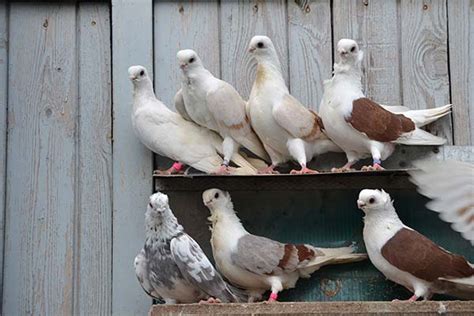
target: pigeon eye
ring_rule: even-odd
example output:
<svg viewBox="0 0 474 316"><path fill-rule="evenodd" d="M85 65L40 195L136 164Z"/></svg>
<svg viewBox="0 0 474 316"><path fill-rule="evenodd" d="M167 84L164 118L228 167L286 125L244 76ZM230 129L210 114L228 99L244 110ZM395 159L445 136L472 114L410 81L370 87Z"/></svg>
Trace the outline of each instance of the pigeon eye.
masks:
<svg viewBox="0 0 474 316"><path fill-rule="evenodd" d="M369 203L372 204L375 202L375 197L374 199L373 197L369 199Z"/></svg>
<svg viewBox="0 0 474 316"><path fill-rule="evenodd" d="M153 206L151 202L149 204L150 208L153 208Z"/></svg>
<svg viewBox="0 0 474 316"><path fill-rule="evenodd" d="M264 46L265 45L261 42L258 42L257 45L258 48L263 48Z"/></svg>
<svg viewBox="0 0 474 316"><path fill-rule="evenodd" d="M214 196L215 199L218 199L219 198L219 194L217 191Z"/></svg>
<svg viewBox="0 0 474 316"><path fill-rule="evenodd" d="M350 50L352 53L355 52L356 48L354 45Z"/></svg>
<svg viewBox="0 0 474 316"><path fill-rule="evenodd" d="M189 63L193 63L195 60L195 58L191 58L189 61Z"/></svg>
<svg viewBox="0 0 474 316"><path fill-rule="evenodd" d="M140 76L143 76L144 75L144 71L143 69L140 73Z"/></svg>

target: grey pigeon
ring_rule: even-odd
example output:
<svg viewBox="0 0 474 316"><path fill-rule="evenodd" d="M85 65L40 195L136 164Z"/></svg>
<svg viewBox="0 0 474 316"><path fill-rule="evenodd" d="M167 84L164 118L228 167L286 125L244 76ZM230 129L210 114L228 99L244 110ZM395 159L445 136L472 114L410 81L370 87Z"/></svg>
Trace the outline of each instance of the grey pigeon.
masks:
<svg viewBox="0 0 474 316"><path fill-rule="evenodd" d="M146 237L145 246L135 258L135 272L142 287L147 294L155 298L164 300L166 304L187 303L196 303L202 300L227 302L238 302L246 300L244 292L226 283L215 269L200 247L190 236L186 234L169 207L168 196L159 192L152 195L145 215Z"/></svg>

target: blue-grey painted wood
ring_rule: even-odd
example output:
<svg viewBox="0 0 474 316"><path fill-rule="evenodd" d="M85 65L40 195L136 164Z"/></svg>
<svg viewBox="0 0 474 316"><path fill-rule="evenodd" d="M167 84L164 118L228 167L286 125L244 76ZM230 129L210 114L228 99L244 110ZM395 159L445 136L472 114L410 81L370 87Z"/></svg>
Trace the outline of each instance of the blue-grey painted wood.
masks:
<svg viewBox="0 0 474 316"><path fill-rule="evenodd" d="M320 102L323 94L323 82L331 77L332 67L332 49L331 26L331 5L329 0L318 0L316 1L288 1L288 35L289 57L289 68L291 87L291 93L306 106L315 110L319 109Z"/></svg>
<svg viewBox="0 0 474 316"><path fill-rule="evenodd" d="M130 65L141 64L148 68L152 74L153 59L152 36L153 24L152 17L153 9L151 0L134 1L130 0L112 0L112 30L113 90L114 113L113 122L113 209L113 263L112 314L117 315L145 315L150 307L151 301L142 290L134 274L133 261L135 256L144 244L144 214L149 196L152 191L152 153L140 143L133 132L131 122L132 94L132 85L129 80L127 70Z"/></svg>
<svg viewBox="0 0 474 316"><path fill-rule="evenodd" d="M77 75L76 50L76 11L74 5L50 5L27 3L10 3L9 41L9 88L8 111L9 131L8 135L6 217L3 312L7 315L62 315L72 313L73 291L74 248L75 244L74 223L77 162L76 157Z"/></svg>
<svg viewBox="0 0 474 316"><path fill-rule="evenodd" d="M449 85L448 62L446 0L433 0L431 1L401 1L400 6L401 42L401 62L403 97L403 104L414 109L421 109L444 105L450 102L449 93ZM430 127L431 131L447 138L448 144L452 144L452 126L450 116L433 123Z"/></svg>
<svg viewBox="0 0 474 316"><path fill-rule="evenodd" d="M454 144L459 145L474 145L474 79L474 39L474 1L466 0L459 0L457 1L447 1L448 11L448 21L449 55L451 94L451 101L453 104L453 122Z"/></svg>
<svg viewBox="0 0 474 316"><path fill-rule="evenodd" d="M80 3L78 7L78 22L77 33L79 37L78 44L79 80L78 84L80 92L77 140L78 144L78 172L76 180L79 190L77 198L78 204L75 227L78 241L77 248L74 289L74 314L81 315L111 315L112 302L112 145L111 65L110 32L109 4L105 3Z"/></svg>
<svg viewBox="0 0 474 316"><path fill-rule="evenodd" d="M182 49L194 49L200 57L205 67L217 77L220 77L219 34L219 18L218 9L219 5L217 1L174 2L170 1L155 1L154 8L154 41L155 88L158 96L168 107L174 109L173 99L181 84L181 71L177 62L176 53Z"/></svg>
<svg viewBox="0 0 474 316"><path fill-rule="evenodd" d="M7 5L4 3L0 3L0 314L2 314L3 281L3 261L4 239L4 231L5 199L6 161L6 157L7 145L6 141L7 135L7 115L8 75L8 14Z"/></svg>

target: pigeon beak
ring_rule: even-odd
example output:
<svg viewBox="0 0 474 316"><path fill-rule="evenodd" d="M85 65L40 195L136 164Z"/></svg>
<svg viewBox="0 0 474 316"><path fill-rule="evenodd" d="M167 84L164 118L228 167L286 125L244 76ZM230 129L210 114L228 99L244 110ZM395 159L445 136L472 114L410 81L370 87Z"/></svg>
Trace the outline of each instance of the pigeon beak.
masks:
<svg viewBox="0 0 474 316"><path fill-rule="evenodd" d="M211 203L211 200L207 200L209 201L204 201L204 205L207 206Z"/></svg>
<svg viewBox="0 0 474 316"><path fill-rule="evenodd" d="M366 207L366 203L360 200L357 200L357 204L359 209L362 209L365 205Z"/></svg>
<svg viewBox="0 0 474 316"><path fill-rule="evenodd" d="M181 64L180 65L181 70L182 69L186 68L187 64L185 63Z"/></svg>
<svg viewBox="0 0 474 316"><path fill-rule="evenodd" d="M130 80L134 81L135 80L138 78L135 76L130 76L130 78L129 76Z"/></svg>
<svg viewBox="0 0 474 316"><path fill-rule="evenodd" d="M248 51L249 53L253 53L256 49L255 47L249 47Z"/></svg>

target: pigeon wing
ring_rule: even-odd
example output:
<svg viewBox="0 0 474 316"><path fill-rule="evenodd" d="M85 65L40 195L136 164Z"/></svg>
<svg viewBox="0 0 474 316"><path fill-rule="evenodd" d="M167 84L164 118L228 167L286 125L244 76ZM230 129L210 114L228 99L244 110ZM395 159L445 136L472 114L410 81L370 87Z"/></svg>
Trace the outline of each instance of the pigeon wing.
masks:
<svg viewBox="0 0 474 316"><path fill-rule="evenodd" d="M193 121L190 117L186 110L185 105L184 99L182 93L182 89L180 89L176 94L174 98L174 102L176 111L186 120L191 122Z"/></svg>
<svg viewBox="0 0 474 316"><path fill-rule="evenodd" d="M149 272L148 261L146 257L145 251L143 248L137 255L134 260L135 272L138 280L141 286L146 293L153 298L162 301L162 298L158 296L150 282L149 276Z"/></svg>

